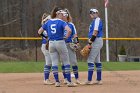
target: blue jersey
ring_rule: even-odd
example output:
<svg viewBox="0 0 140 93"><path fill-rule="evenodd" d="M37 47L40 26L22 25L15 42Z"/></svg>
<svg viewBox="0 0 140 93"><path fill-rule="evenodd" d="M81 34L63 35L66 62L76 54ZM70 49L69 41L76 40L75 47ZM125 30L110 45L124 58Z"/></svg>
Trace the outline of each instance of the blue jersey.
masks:
<svg viewBox="0 0 140 93"><path fill-rule="evenodd" d="M47 31L48 37L50 41L53 40L63 40L64 34L64 29L67 24L67 23L60 19L51 19L47 21L42 27L43 29Z"/></svg>
<svg viewBox="0 0 140 93"><path fill-rule="evenodd" d="M93 19L92 23L90 25L89 29L88 38L91 38L95 29L96 30L98 31L97 37L103 37L103 25L102 20L98 17L94 19Z"/></svg>
<svg viewBox="0 0 140 93"><path fill-rule="evenodd" d="M70 27L72 32L71 31L71 35L64 41L67 43L71 43L72 42L72 38L73 38L76 33L77 35L76 29L73 23L69 22L67 23L69 27ZM64 35L66 36L66 30Z"/></svg>

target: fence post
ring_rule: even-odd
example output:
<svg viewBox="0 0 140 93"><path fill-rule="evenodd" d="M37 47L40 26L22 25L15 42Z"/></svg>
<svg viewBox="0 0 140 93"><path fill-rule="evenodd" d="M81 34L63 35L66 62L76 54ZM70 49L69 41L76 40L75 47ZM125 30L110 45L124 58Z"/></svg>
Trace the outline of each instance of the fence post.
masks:
<svg viewBox="0 0 140 93"><path fill-rule="evenodd" d="M37 40L35 40L35 55L36 59L35 57L37 63L38 59L36 58L38 58L37 53Z"/></svg>
<svg viewBox="0 0 140 93"><path fill-rule="evenodd" d="M117 46L118 48L117 41L116 39L116 61L118 61L118 49Z"/></svg>

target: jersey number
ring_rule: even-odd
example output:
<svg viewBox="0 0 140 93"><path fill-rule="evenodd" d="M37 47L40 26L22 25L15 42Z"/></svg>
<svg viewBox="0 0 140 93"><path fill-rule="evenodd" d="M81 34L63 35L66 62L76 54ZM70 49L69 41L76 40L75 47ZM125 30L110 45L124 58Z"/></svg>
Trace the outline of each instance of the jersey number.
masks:
<svg viewBox="0 0 140 93"><path fill-rule="evenodd" d="M51 27L51 33L54 34L56 33L56 27L55 29L56 25L57 24L52 24Z"/></svg>

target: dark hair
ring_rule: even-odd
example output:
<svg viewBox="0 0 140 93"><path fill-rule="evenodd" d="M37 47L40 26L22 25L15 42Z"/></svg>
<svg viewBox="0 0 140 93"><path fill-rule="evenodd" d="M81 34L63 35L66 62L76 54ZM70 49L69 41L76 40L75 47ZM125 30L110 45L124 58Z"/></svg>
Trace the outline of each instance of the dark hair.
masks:
<svg viewBox="0 0 140 93"><path fill-rule="evenodd" d="M55 7L54 7L51 13L51 17L52 19L56 17L57 14L56 13L57 11L62 10L62 8L57 6Z"/></svg>

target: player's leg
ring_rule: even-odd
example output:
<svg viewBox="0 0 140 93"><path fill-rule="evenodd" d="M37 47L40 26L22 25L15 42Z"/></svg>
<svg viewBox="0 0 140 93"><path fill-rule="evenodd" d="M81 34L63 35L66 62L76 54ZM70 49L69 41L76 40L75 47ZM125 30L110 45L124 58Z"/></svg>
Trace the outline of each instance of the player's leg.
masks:
<svg viewBox="0 0 140 93"><path fill-rule="evenodd" d="M101 41L100 39L96 38L97 39L93 42L91 51L89 55L87 60L88 64L88 79L87 84L90 82L91 83L94 70L94 64L95 60L98 55L98 53L99 53L102 46Z"/></svg>
<svg viewBox="0 0 140 93"><path fill-rule="evenodd" d="M58 67L59 57L58 53L56 49L55 42L54 41L50 41L49 44L49 49L50 55L52 62L52 69L56 83L55 84L56 87L60 87L60 84L58 72Z"/></svg>
<svg viewBox="0 0 140 93"><path fill-rule="evenodd" d="M96 59L95 63L97 75L96 76L96 80L95 84L102 84L102 80L101 82L102 78L102 64L100 60L100 53L99 53Z"/></svg>
<svg viewBox="0 0 140 93"><path fill-rule="evenodd" d="M67 82L67 78L65 72L65 67L63 63L61 67L64 79L64 84L67 84L68 80Z"/></svg>
<svg viewBox="0 0 140 93"><path fill-rule="evenodd" d="M64 78L65 79L66 78L65 71L65 65L64 67L63 63L61 67Z"/></svg>
<svg viewBox="0 0 140 93"><path fill-rule="evenodd" d="M44 66L44 84L51 85L49 84L53 84L54 83L50 82L49 77L50 72L52 63L51 60L50 55L48 50L46 50L46 44L42 44L42 45L41 49L43 53L45 58L45 62L46 62Z"/></svg>
<svg viewBox="0 0 140 93"><path fill-rule="evenodd" d="M102 65L100 61L100 53L99 53L96 59L95 64L97 72L97 78L96 78L99 82L101 79L101 77Z"/></svg>
<svg viewBox="0 0 140 93"><path fill-rule="evenodd" d="M95 48L94 46L91 50L91 51L87 60L88 64L88 78L87 85L89 83L90 84L91 83L94 70L94 62L96 57L98 53L96 46ZM93 45L93 44L92 43L92 45Z"/></svg>
<svg viewBox="0 0 140 93"><path fill-rule="evenodd" d="M61 66L62 72L64 79L64 84L67 84L68 81L67 80L65 72L65 67L61 59L62 58L58 59L61 61L58 62L61 62Z"/></svg>
<svg viewBox="0 0 140 93"><path fill-rule="evenodd" d="M96 76L96 82L94 83L98 84L102 84L102 80L101 82L102 78L102 64L100 60L100 50L99 51L99 52L95 60L95 63L97 75L96 74L97 78ZM103 45L103 43L101 39L99 39L100 45L101 47L99 48L101 49Z"/></svg>
<svg viewBox="0 0 140 93"><path fill-rule="evenodd" d="M75 85L71 83L71 79L70 66L69 60L68 49L67 48L64 40L57 42L57 47L58 45L57 50L59 52L60 56L61 59L63 64L64 64L65 72L66 77L69 82L70 83L66 85L73 87L74 85L75 87Z"/></svg>
<svg viewBox="0 0 140 93"><path fill-rule="evenodd" d="M79 79L78 66L76 65L72 65L73 72L75 76L75 79L78 80Z"/></svg>
<svg viewBox="0 0 140 93"><path fill-rule="evenodd" d="M69 46L69 44L67 45L69 57L70 63L72 67L73 71L76 81L77 84L80 84L79 77L78 68L77 61L76 52L72 50Z"/></svg>
<svg viewBox="0 0 140 93"><path fill-rule="evenodd" d="M46 62L44 69L44 74L45 78L44 76L46 83L47 84L55 84L51 82L50 83L49 77L52 65L52 63L49 51L47 49L47 55L45 56Z"/></svg>
<svg viewBox="0 0 140 93"><path fill-rule="evenodd" d="M71 80L69 76L70 72L70 65L69 60L68 51L65 43L62 39L61 41L58 41L56 47L57 45L57 50L59 53L60 57L62 61L63 67L64 65L65 73L65 74L69 82L70 81L71 83Z"/></svg>

